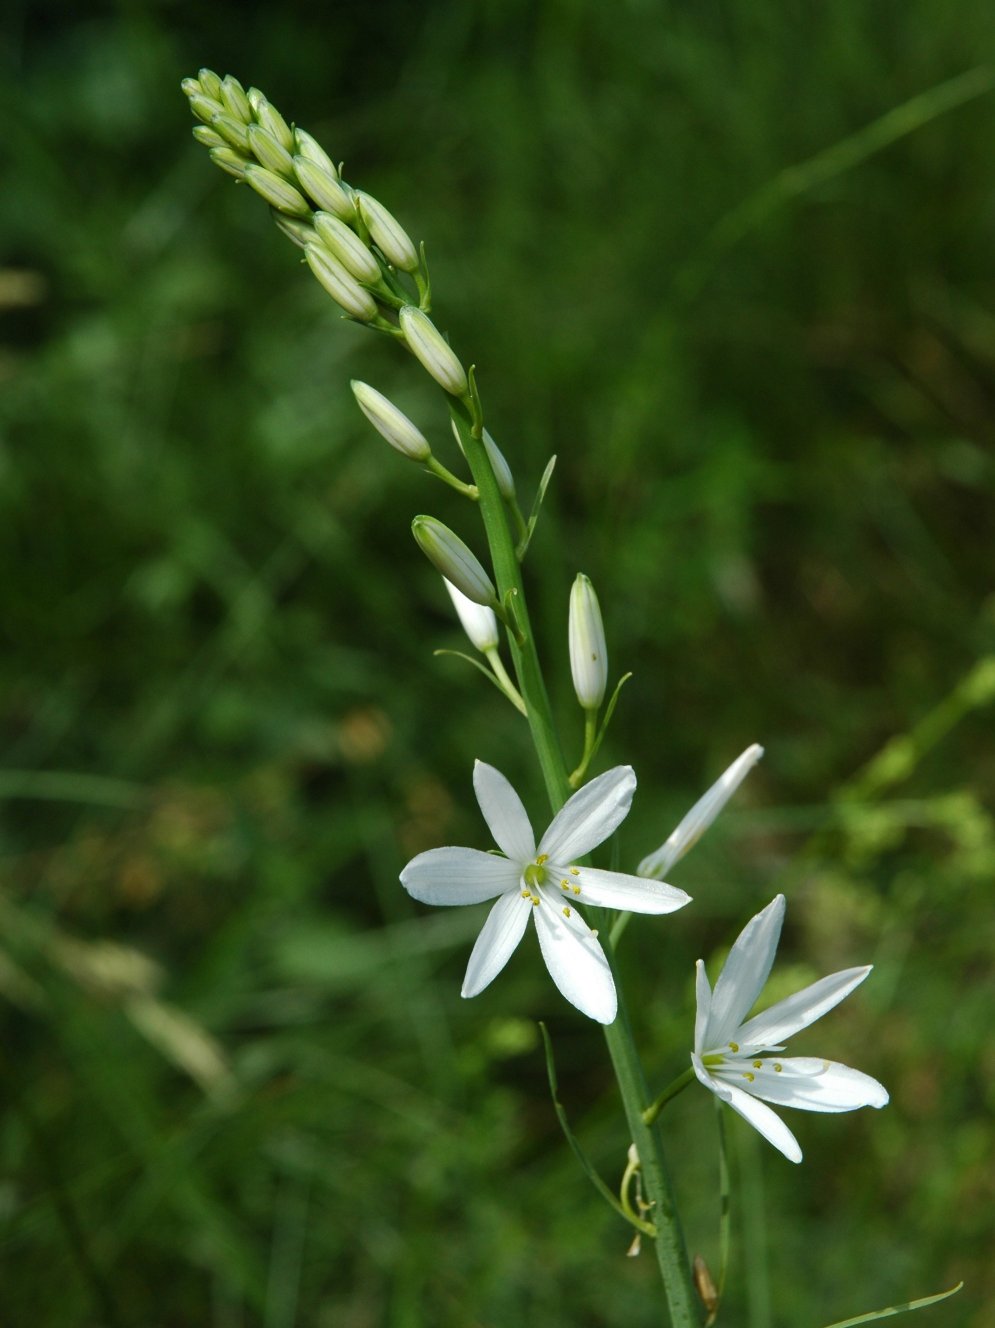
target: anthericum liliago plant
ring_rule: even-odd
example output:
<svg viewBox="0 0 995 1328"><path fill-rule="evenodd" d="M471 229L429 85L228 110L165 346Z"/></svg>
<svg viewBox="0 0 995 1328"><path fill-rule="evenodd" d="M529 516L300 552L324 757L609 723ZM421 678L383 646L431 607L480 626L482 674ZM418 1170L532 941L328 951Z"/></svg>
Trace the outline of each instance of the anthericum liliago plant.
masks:
<svg viewBox="0 0 995 1328"><path fill-rule="evenodd" d="M433 319L426 251L380 201L348 182L332 158L308 132L289 123L259 90L204 69L181 84L197 123L192 133L216 165L256 194L345 317L397 342L442 390L466 479L439 460L427 435L374 386L352 382L357 406L396 453L438 478L480 514L488 551L486 566L459 535L433 515L416 515L413 537L439 573L477 657L467 656L527 722L553 819L538 844L522 800L502 774L479 758L472 774L478 804L500 854L471 847L437 847L415 857L400 874L401 884L418 900L433 905L491 905L468 963L462 994L472 998L501 973L532 919L546 965L558 990L580 1013L602 1023L626 1118L627 1162L617 1196L589 1165L557 1101L556 1112L584 1169L614 1209L654 1248L671 1325L682 1328L714 1323L718 1314L725 1267L716 1281L699 1258L690 1263L664 1154L659 1114L671 1097L696 1080L744 1117L790 1160L801 1161L801 1149L773 1106L831 1113L887 1104L888 1092L871 1076L827 1060L783 1056L783 1041L831 1009L869 975L869 967L833 974L751 1018L751 1008L770 972L785 907L780 895L748 924L733 947L713 990L699 961L691 1064L654 1100L636 1049L613 952L632 914L663 915L685 908L690 896L661 879L691 849L762 754L758 745L746 749L658 849L644 857L633 874L593 866L589 854L613 835L627 814L637 785L632 768L622 765L588 778L626 677L609 693L608 655L600 603L590 579L578 573L570 592L567 658L583 722L579 762L570 770L554 723L532 626L522 568L553 470L552 460L541 477L527 518L520 507L514 472L485 426L484 406L473 367L467 368ZM855 1325L943 1298L930 1297L848 1320ZM555 1073L547 1036L547 1063L555 1098ZM671 998L679 1000L684 981L671 982Z"/></svg>

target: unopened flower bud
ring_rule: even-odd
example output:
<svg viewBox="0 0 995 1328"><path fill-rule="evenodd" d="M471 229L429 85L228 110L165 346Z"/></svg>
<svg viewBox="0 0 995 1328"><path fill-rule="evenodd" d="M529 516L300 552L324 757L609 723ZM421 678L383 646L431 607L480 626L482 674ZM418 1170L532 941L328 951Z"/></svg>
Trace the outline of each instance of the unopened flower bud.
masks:
<svg viewBox="0 0 995 1328"><path fill-rule="evenodd" d="M254 100L251 94L252 89L247 96L257 121L263 128L267 129L288 152L293 152L294 142L292 131L282 116L260 92Z"/></svg>
<svg viewBox="0 0 995 1328"><path fill-rule="evenodd" d="M231 75L227 75L220 85L220 95L231 114L247 125L251 123L253 116L251 107L241 83Z"/></svg>
<svg viewBox="0 0 995 1328"><path fill-rule="evenodd" d="M353 318L363 322L369 322L377 316L377 305L370 293L355 280L340 262L319 243L305 245L305 256L313 273L332 298Z"/></svg>
<svg viewBox="0 0 995 1328"><path fill-rule="evenodd" d="M301 186L321 210L327 211L346 221L354 220L356 215L355 206L351 197L335 177L309 158L298 155L292 159L296 176Z"/></svg>
<svg viewBox="0 0 995 1328"><path fill-rule="evenodd" d="M245 169L250 164L249 159L227 145L211 149L209 155L213 163L240 181L245 179Z"/></svg>
<svg viewBox="0 0 995 1328"><path fill-rule="evenodd" d="M373 426L387 442L399 452L410 459L421 462L426 461L431 455L431 449L425 437L409 418L381 393L367 384L356 380L351 380L351 387L360 409Z"/></svg>
<svg viewBox="0 0 995 1328"><path fill-rule="evenodd" d="M463 396L468 390L467 376L459 360L440 332L423 312L414 306L404 305L399 312L399 322L409 348L426 370L446 391L455 396Z"/></svg>
<svg viewBox="0 0 995 1328"><path fill-rule="evenodd" d="M212 70L205 67L198 71L197 80L203 93L208 96L218 101L222 100L221 90L222 86L222 79Z"/></svg>
<svg viewBox="0 0 995 1328"><path fill-rule="evenodd" d="M637 869L640 876L661 880L669 869L693 847L712 823L750 771L763 755L764 747L753 743L733 762L705 794L698 800L661 847L642 861Z"/></svg>
<svg viewBox="0 0 995 1328"><path fill-rule="evenodd" d="M589 578L579 573L572 586L569 605L569 649L571 670L575 691L580 705L586 710L597 710L604 697L607 680L607 650L599 602Z"/></svg>
<svg viewBox="0 0 995 1328"><path fill-rule="evenodd" d="M215 116L226 113L226 109L222 103L199 92L188 93L190 109L195 116L206 124L210 124Z"/></svg>
<svg viewBox="0 0 995 1328"><path fill-rule="evenodd" d="M485 570L470 549L450 529L433 517L420 515L412 521L412 531L419 546L440 573L472 601L478 605L491 606L497 602L496 590Z"/></svg>
<svg viewBox="0 0 995 1328"><path fill-rule="evenodd" d="M413 272L419 267L419 256L411 240L400 224L377 199L359 190L356 196L362 217L370 233L371 238L391 264L403 271Z"/></svg>
<svg viewBox="0 0 995 1328"><path fill-rule="evenodd" d="M304 248L309 244L318 243L318 238L315 229L303 219L295 217L290 217L271 208L271 216L279 229L300 248Z"/></svg>
<svg viewBox="0 0 995 1328"><path fill-rule="evenodd" d="M270 132L254 122L248 126L247 132L249 145L260 165L285 178L294 179L293 161L290 155Z"/></svg>
<svg viewBox="0 0 995 1328"><path fill-rule="evenodd" d="M484 653L497 647L500 638L497 620L493 610L471 600L447 579L442 578L467 637L477 650Z"/></svg>
<svg viewBox="0 0 995 1328"><path fill-rule="evenodd" d="M216 148L228 146L225 140L222 136L205 124L200 124L193 127L192 133L196 141L208 148Z"/></svg>
<svg viewBox="0 0 995 1328"><path fill-rule="evenodd" d="M377 284L382 276L380 265L371 252L355 232L340 219L325 211L318 211L315 216L314 222L315 228L322 241L356 279L362 283L369 285Z"/></svg>
<svg viewBox="0 0 995 1328"><path fill-rule="evenodd" d="M329 156L313 136L303 129L295 128L294 135L296 153L301 156L311 161L337 180L339 176L338 169Z"/></svg>
<svg viewBox="0 0 995 1328"><path fill-rule="evenodd" d="M181 80L181 91L189 98L198 95L205 95L201 84L198 79L191 77L187 77Z"/></svg>
<svg viewBox="0 0 995 1328"><path fill-rule="evenodd" d="M296 188L276 174L263 167L251 163L245 167L245 181L273 207L292 216L310 217L311 211L306 200Z"/></svg>
<svg viewBox="0 0 995 1328"><path fill-rule="evenodd" d="M245 125L225 111L211 117L210 127L220 134L230 146L245 154L250 152L248 131Z"/></svg>

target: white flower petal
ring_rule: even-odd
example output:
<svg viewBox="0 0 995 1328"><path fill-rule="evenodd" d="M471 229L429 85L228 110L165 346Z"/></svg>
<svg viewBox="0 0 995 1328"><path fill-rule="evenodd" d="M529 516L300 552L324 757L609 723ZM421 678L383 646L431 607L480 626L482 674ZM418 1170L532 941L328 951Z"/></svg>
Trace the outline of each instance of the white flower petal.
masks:
<svg viewBox="0 0 995 1328"><path fill-rule="evenodd" d="M662 878L673 864L690 851L713 822L750 771L763 755L764 748L754 743L734 761L704 795L698 800L661 847L642 861L638 868L638 874L656 879Z"/></svg>
<svg viewBox="0 0 995 1328"><path fill-rule="evenodd" d="M493 767L479 760L474 764L473 781L478 803L495 841L508 858L520 864L525 864L536 857L534 833L522 802L506 777Z"/></svg>
<svg viewBox="0 0 995 1328"><path fill-rule="evenodd" d="M775 1104L813 1111L832 1113L849 1111L868 1106L879 1108L888 1104L889 1095L884 1086L870 1076L843 1064L817 1058L801 1057L765 1062L763 1069L755 1072L755 1078L747 1090L753 1095ZM774 1063L781 1066L780 1072L773 1069Z"/></svg>
<svg viewBox="0 0 995 1328"><path fill-rule="evenodd" d="M725 1084L730 1096L726 1099L731 1107L754 1127L770 1143L792 1162L799 1163L802 1159L802 1152L793 1134L780 1118L768 1107L738 1087Z"/></svg>
<svg viewBox="0 0 995 1328"><path fill-rule="evenodd" d="M700 1083L725 1102L731 1101L731 1094L726 1086L714 1077L710 1073L705 1067L701 1058L697 1053L693 1052L691 1058L694 1072Z"/></svg>
<svg viewBox="0 0 995 1328"><path fill-rule="evenodd" d="M572 910L566 916L558 899L550 900L547 890L542 890L540 905L534 910L537 931L543 956L553 981L566 999L589 1017L603 1024L611 1023L617 1014L617 999L613 977L600 943L579 913Z"/></svg>
<svg viewBox="0 0 995 1328"><path fill-rule="evenodd" d="M493 906L477 939L469 960L461 993L464 998L473 997L485 988L503 968L521 940L533 905L517 891L502 895Z"/></svg>
<svg viewBox="0 0 995 1328"><path fill-rule="evenodd" d="M636 876L605 870L584 867L575 875L568 869L550 863L547 867L557 886L566 879L575 894L574 887L581 887L577 902L647 914L663 914L672 912L690 902L690 896L680 889L661 882L652 882Z"/></svg>
<svg viewBox="0 0 995 1328"><path fill-rule="evenodd" d="M595 778L574 794L557 814L542 838L538 851L555 861L571 863L582 857L612 834L628 813L636 786L636 777L631 767L621 765Z"/></svg>
<svg viewBox="0 0 995 1328"><path fill-rule="evenodd" d="M521 879L521 866L504 858L469 848L442 847L419 854L402 870L400 882L414 898L431 905L467 905L486 901L511 890L517 890Z"/></svg>
<svg viewBox="0 0 995 1328"><path fill-rule="evenodd" d="M737 1038L742 1046L770 1047L782 1043L797 1031L810 1025L841 1001L864 980L871 970L871 965L845 970L825 977L760 1013L740 1028Z"/></svg>
<svg viewBox="0 0 995 1328"><path fill-rule="evenodd" d="M710 1013L712 997L712 993L704 963L700 958L696 965L696 1015L694 1040L695 1060L705 1051L704 1040Z"/></svg>
<svg viewBox="0 0 995 1328"><path fill-rule="evenodd" d="M719 1049L734 1039L741 1042L739 1026L754 1004L770 973L784 917L785 898L779 894L768 906L749 921L734 944L713 990L711 1012L705 1036L705 1050Z"/></svg>

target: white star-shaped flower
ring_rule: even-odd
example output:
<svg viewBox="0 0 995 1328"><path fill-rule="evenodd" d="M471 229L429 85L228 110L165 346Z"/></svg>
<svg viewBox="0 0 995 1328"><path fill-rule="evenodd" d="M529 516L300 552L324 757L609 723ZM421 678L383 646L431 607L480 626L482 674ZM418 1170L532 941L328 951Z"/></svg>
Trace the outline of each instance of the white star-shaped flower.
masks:
<svg viewBox="0 0 995 1328"><path fill-rule="evenodd" d="M751 919L734 944L713 992L700 959L697 965L697 1011L692 1062L697 1079L740 1114L791 1161L800 1162L803 1154L793 1134L766 1102L818 1112L844 1112L866 1106L883 1107L890 1101L888 1091L875 1079L845 1065L818 1058L779 1056L785 1040L821 1017L854 990L871 971L870 966L849 969L827 976L751 1018L746 1020L770 973L783 921L786 900L779 894L765 909Z"/></svg>
<svg viewBox="0 0 995 1328"><path fill-rule="evenodd" d="M631 767L618 767L594 779L574 794L556 815L537 847L526 809L506 778L497 769L477 760L474 769L474 786L479 806L503 857L470 848L444 847L418 854L402 871L400 881L413 897L430 905L466 905L496 899L471 953L461 995L471 997L483 990L505 966L533 916L544 960L561 994L585 1014L602 1023L612 1023L618 1010L612 972L596 935L577 909L579 903L652 914L670 913L690 901L687 893L667 884L620 873L578 865L578 861L613 833L628 813L637 780Z"/></svg>

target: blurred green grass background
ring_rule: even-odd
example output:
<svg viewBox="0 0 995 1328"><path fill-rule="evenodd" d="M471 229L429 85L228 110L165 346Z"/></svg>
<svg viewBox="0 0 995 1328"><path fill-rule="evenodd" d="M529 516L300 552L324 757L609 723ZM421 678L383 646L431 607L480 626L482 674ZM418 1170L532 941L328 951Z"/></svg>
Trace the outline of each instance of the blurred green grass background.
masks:
<svg viewBox="0 0 995 1328"><path fill-rule="evenodd" d="M571 1120L606 1176L620 1176L627 1144L599 1033L561 1003L530 944L474 1003L457 995L477 910L429 913L406 899L396 875L410 853L443 842L484 844L468 785L474 756L495 762L544 810L525 731L472 672L430 653L462 642L435 576L411 551L410 515L427 509L476 537L460 501L387 452L354 409L347 379L370 380L416 417L445 452L444 404L404 358L339 319L255 198L213 169L193 140L179 80L205 63L259 86L428 243L438 318L479 371L490 422L528 497L550 453L560 461L528 567L558 714L579 743L566 663L566 594L577 569L600 588L615 669L633 669L604 757L636 765L641 787L621 841L628 861L656 846L699 792L752 740L768 751L731 810L673 876L696 897L686 916L631 926L622 959L651 1076L660 1086L687 1063L693 959L720 951L778 888L790 898L778 973L786 984L873 960L873 978L799 1047L855 1063L891 1088L886 1112L794 1119L806 1158L796 1170L732 1122L737 1246L721 1323L729 1328L810 1328L966 1280L965 1292L917 1321L980 1328L994 1324L991 1028L995 637L991 575L995 364L995 31L983 5L769 0L336 5L10 4L3 21L0 519L2 756L0 1320L5 1328L107 1324L441 1328L660 1323L653 1260L624 1258L628 1234L580 1176L555 1126L533 1020L549 1021ZM717 1261L716 1139L710 1105L690 1092L671 1107L674 1167L692 1248Z"/></svg>

